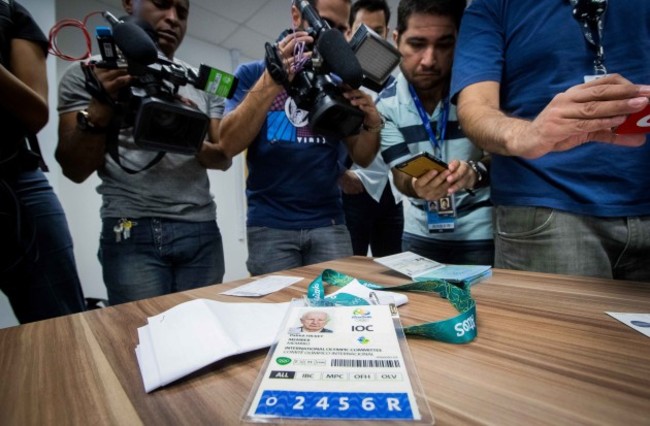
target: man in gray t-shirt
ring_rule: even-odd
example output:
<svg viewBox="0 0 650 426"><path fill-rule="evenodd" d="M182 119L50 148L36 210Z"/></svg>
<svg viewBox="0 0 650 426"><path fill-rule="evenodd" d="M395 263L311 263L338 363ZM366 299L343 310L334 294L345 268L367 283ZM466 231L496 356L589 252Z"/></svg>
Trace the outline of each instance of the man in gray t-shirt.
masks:
<svg viewBox="0 0 650 426"><path fill-rule="evenodd" d="M159 153L139 148L133 141L133 127L121 126L118 139L119 165L107 152L107 130L115 115L113 107L92 96L85 88L85 77L80 64L74 64L65 74L59 86L59 141L55 155L67 177L80 184L96 170L101 180L97 190L102 196L101 218L103 223L100 241L99 257L111 305L221 282L224 274L224 262L221 235L216 222L216 206L209 191L207 168L226 170L231 164L230 159L224 155L218 142L218 130L224 107L224 100L187 86L181 86L179 95L209 116L210 122L207 139L196 155L167 153L157 162L153 161ZM130 0L123 3L126 12L150 24L156 32L159 50L171 61L185 34L190 0L175 0L159 4L150 0ZM94 73L106 92L115 99L120 90L126 90L134 79L124 70L95 68Z"/></svg>

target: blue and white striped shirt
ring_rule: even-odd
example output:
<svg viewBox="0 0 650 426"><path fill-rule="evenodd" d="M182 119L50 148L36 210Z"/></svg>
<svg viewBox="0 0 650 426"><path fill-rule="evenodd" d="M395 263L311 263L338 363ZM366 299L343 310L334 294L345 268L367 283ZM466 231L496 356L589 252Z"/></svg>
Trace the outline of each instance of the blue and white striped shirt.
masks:
<svg viewBox="0 0 650 426"><path fill-rule="evenodd" d="M386 124L381 134L381 152L385 161L391 168L422 151L433 153L433 146L424 127L408 88L408 83L401 72L395 82L380 93L377 103L378 110L386 118ZM409 202L405 203L405 218L404 233L433 239L461 241L470 240L492 240L492 208L489 202L489 187L475 190L476 195L472 196L463 190L455 193L457 213L455 232L449 233L438 233L432 234L428 231L425 200L409 198ZM451 105L449 113L445 139L441 144L442 160L448 162L457 159L465 161L470 160L478 161L484 156L483 151L470 142L465 136L458 122L455 105ZM442 103L439 103L430 117L432 128L436 130L437 120L442 110Z"/></svg>

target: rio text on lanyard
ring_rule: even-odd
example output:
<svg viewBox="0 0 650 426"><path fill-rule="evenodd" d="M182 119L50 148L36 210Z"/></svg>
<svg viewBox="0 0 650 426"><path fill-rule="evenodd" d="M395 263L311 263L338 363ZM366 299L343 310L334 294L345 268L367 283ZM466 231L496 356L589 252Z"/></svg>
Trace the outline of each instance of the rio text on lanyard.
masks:
<svg viewBox="0 0 650 426"><path fill-rule="evenodd" d="M449 96L444 98L442 108L437 121L437 131L434 133L428 116L425 109L418 96L413 86L409 83L409 90L413 99L414 103L422 121L424 127L427 132L430 141L433 146L435 156L442 159L442 144L446 138L446 132L450 106Z"/></svg>
<svg viewBox="0 0 650 426"><path fill-rule="evenodd" d="M580 25L586 40L595 51L596 57L594 60L594 69L595 75L600 76L608 74L604 64L604 50L602 42L604 19L604 15L607 8L607 0L569 0L573 8L573 17L577 20Z"/></svg>

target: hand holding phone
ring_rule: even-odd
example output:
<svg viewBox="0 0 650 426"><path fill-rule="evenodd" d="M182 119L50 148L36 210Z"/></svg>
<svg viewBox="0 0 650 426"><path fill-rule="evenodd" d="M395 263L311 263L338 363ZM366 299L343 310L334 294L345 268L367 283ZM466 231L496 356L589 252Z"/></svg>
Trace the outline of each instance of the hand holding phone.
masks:
<svg viewBox="0 0 650 426"><path fill-rule="evenodd" d="M435 157L427 152L422 152L395 166L395 167L401 171L415 178L419 178L431 170L436 170L440 172L448 169L448 164Z"/></svg>

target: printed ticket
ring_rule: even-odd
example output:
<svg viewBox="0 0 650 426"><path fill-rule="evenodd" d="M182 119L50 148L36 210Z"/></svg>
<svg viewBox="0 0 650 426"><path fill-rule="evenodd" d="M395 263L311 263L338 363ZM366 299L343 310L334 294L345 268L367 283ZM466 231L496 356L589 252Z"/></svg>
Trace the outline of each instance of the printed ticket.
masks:
<svg viewBox="0 0 650 426"><path fill-rule="evenodd" d="M421 416L401 349L395 323L399 328L398 314L394 306L372 305L366 306L308 307L291 307L277 344L267 360L267 365L248 412L250 419L288 418L301 419L419 420Z"/></svg>

